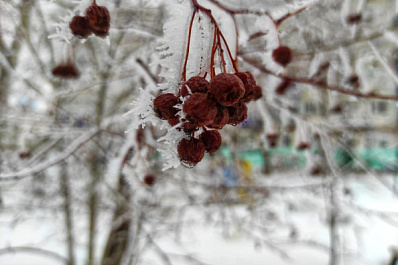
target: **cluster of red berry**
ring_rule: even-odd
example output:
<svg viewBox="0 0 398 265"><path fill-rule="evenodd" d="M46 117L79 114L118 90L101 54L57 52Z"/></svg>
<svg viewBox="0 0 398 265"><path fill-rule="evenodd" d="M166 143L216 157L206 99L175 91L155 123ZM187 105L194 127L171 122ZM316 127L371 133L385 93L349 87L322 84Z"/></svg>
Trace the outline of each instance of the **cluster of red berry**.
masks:
<svg viewBox="0 0 398 265"><path fill-rule="evenodd" d="M249 72L240 72L235 74L227 73L221 73L215 76L208 82L204 77L198 76L194 76L182 85L178 97L171 93L164 94L160 95L154 99L154 110L158 117L168 121L171 127L181 123L178 129L184 131L190 138L181 140L177 147L179 157L183 164L192 167L202 160L205 152L212 154L220 148L222 139L220 134L217 130L222 129L225 125L229 124L234 126L244 122L247 117L247 108L246 103L259 99L262 95L262 91L261 87L257 86L253 75ZM175 106L182 103L182 110L185 115L184 119L177 114L178 110ZM202 127L204 131L199 135L199 139L195 138L193 133ZM179 96L183 97L183 103L180 99Z"/></svg>
<svg viewBox="0 0 398 265"><path fill-rule="evenodd" d="M106 7L97 5L95 0L94 0L91 6L86 9L86 16L74 16L69 24L72 33L75 37L82 38L88 38L92 34L93 34L99 37L104 38L109 34L110 24L110 15L108 10ZM58 77L67 79L72 78L79 78L79 72L73 60L69 59L66 63L62 63L57 66L52 70L52 74Z"/></svg>
<svg viewBox="0 0 398 265"><path fill-rule="evenodd" d="M95 0L94 0L93 4L86 9L86 16L74 16L72 20L69 24L69 26L74 36L81 38L86 38L93 34L99 37L104 38L109 34L110 24L110 15L108 10L106 7L97 5Z"/></svg>

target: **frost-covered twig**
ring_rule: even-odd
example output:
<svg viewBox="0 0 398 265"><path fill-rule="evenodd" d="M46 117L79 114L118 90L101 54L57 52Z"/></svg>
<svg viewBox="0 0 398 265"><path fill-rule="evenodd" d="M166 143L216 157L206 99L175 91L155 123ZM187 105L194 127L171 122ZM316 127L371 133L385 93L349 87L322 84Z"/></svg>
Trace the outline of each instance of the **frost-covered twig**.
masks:
<svg viewBox="0 0 398 265"><path fill-rule="evenodd" d="M354 90L326 84L326 83L311 79L299 77L288 76L284 74L279 74L272 71L268 69L264 66L255 60L244 56L239 56L243 61L254 67L264 73L272 75L279 77L283 79L288 79L293 82L310 85L314 87L330 91L338 92L339 93L349 95L360 98L385 100L398 101L398 96L392 95L384 95L372 93L363 93L358 90Z"/></svg>
<svg viewBox="0 0 398 265"><path fill-rule="evenodd" d="M20 253L18 252L36 254L54 259L64 264L68 263L68 259L67 259L59 254L51 251L39 248L34 247L30 247L21 246L17 247L9 247L1 249L0 250L0 255L4 255L12 253Z"/></svg>
<svg viewBox="0 0 398 265"><path fill-rule="evenodd" d="M75 152L87 142L94 137L101 131L100 128L93 128L88 132L83 135L76 140L65 149L63 153L54 158L48 160L31 168L24 169L18 172L2 174L0 174L0 181L12 180L16 180L36 174L64 160L75 153Z"/></svg>

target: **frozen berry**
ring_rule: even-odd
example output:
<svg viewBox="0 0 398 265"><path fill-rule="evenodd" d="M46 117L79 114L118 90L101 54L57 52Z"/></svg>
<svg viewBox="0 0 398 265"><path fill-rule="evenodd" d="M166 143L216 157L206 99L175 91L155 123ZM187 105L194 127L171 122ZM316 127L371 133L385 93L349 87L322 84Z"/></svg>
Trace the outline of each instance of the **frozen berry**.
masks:
<svg viewBox="0 0 398 265"><path fill-rule="evenodd" d="M145 176L143 180L143 183L148 186L152 186L154 185L156 181L156 177L154 175L150 174L149 174Z"/></svg>
<svg viewBox="0 0 398 265"><path fill-rule="evenodd" d="M324 170L322 166L318 164L315 164L311 169L310 175L311 174L313 176L318 176L324 173Z"/></svg>
<svg viewBox="0 0 398 265"><path fill-rule="evenodd" d="M26 159L31 157L31 152L29 151L25 151L27 152L23 152L19 153L20 160L21 159Z"/></svg>
<svg viewBox="0 0 398 265"><path fill-rule="evenodd" d="M256 86L256 88L252 96L251 100L255 101L262 97L263 95L262 91L262 87L258 86Z"/></svg>
<svg viewBox="0 0 398 265"><path fill-rule="evenodd" d="M184 98L185 97L191 94L198 93L206 93L208 92L209 82L204 78L200 76L196 76L192 77L185 83L181 89L181 94ZM192 93L189 93L189 89L191 92Z"/></svg>
<svg viewBox="0 0 398 265"><path fill-rule="evenodd" d="M55 76L61 78L69 79L78 78L79 76L79 72L76 66L72 63L68 63L64 64L61 64L52 69L52 74Z"/></svg>
<svg viewBox="0 0 398 265"><path fill-rule="evenodd" d="M275 91L276 94L279 95L284 95L288 90L290 88L291 82L289 79L284 79L277 87Z"/></svg>
<svg viewBox="0 0 398 265"><path fill-rule="evenodd" d="M172 127L178 124L179 122L180 124L180 118L177 116L175 116L170 118L169 117L168 122Z"/></svg>
<svg viewBox="0 0 398 265"><path fill-rule="evenodd" d="M227 108L226 107L218 106L218 111L216 116L212 124L208 125L208 127L216 129L221 129L226 125L228 124L229 120L229 113Z"/></svg>
<svg viewBox="0 0 398 265"><path fill-rule="evenodd" d="M198 93L194 93L184 102L183 107L183 111L186 113L186 117L191 123L197 127L199 127L211 124L214 120L217 114L217 109L215 100L208 94Z"/></svg>
<svg viewBox="0 0 398 265"><path fill-rule="evenodd" d="M298 152L299 151L302 151L308 149L309 149L310 145L308 142L300 142L297 147Z"/></svg>
<svg viewBox="0 0 398 265"><path fill-rule="evenodd" d="M158 117L162 119L169 119L174 117L178 111L174 106L178 104L179 104L179 100L175 95L171 93L166 93L168 94L164 94L160 95L154 99L154 110Z"/></svg>
<svg viewBox="0 0 398 265"><path fill-rule="evenodd" d="M350 14L346 19L346 21L347 23L352 25L353 24L359 24L362 20L362 15L360 14Z"/></svg>
<svg viewBox="0 0 398 265"><path fill-rule="evenodd" d="M198 139L194 138L189 138L191 139L182 139L179 143L177 148L178 152L178 154L182 162L188 166L192 167L202 160L203 157L205 152L205 148L202 142Z"/></svg>
<svg viewBox="0 0 398 265"><path fill-rule="evenodd" d="M111 20L109 12L107 8L103 6L99 6L94 2L86 11L86 16L92 30L95 35L101 37L105 37L108 35L110 27L110 20Z"/></svg>
<svg viewBox="0 0 398 265"><path fill-rule="evenodd" d="M241 72L235 74L240 78L244 85L245 89L245 93L243 97L241 99L242 102L247 102L251 100L256 88L256 82L253 76L250 72Z"/></svg>
<svg viewBox="0 0 398 265"><path fill-rule="evenodd" d="M337 114L339 114L343 112L343 106L339 104L335 105L335 106L331 108L330 112Z"/></svg>
<svg viewBox="0 0 398 265"><path fill-rule="evenodd" d="M229 124L234 126L244 122L247 117L247 114L248 110L246 104L242 103L237 103L236 105L228 107L229 117L228 125Z"/></svg>
<svg viewBox="0 0 398 265"><path fill-rule="evenodd" d="M275 147L277 145L279 137L279 134L273 133L269 133L271 134L267 134L267 140L269 144L271 147Z"/></svg>
<svg viewBox="0 0 398 265"><path fill-rule="evenodd" d="M240 78L233 74L225 73L221 73L216 76L210 81L209 91L219 103L223 106L231 106L237 103L242 97L245 93L245 88L243 83Z"/></svg>
<svg viewBox="0 0 398 265"><path fill-rule="evenodd" d="M202 141L206 151L210 154L212 154L217 151L220 147L222 142L222 138L219 132L214 130L210 130L212 131L206 131L202 133L199 137L200 140Z"/></svg>
<svg viewBox="0 0 398 265"><path fill-rule="evenodd" d="M71 30L73 35L80 38L86 38L92 34L91 28L87 18L86 17L78 16L74 16L70 23L69 22L69 26Z"/></svg>
<svg viewBox="0 0 398 265"><path fill-rule="evenodd" d="M291 62L292 58L292 52L290 48L286 46L279 46L278 48L273 51L272 56L274 60L274 61L283 66L285 66Z"/></svg>

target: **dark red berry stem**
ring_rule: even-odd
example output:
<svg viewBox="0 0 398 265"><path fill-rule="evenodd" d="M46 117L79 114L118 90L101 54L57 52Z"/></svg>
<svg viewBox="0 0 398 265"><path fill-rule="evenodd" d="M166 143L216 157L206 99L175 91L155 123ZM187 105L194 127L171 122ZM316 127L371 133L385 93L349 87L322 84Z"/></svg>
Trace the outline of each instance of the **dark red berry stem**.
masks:
<svg viewBox="0 0 398 265"><path fill-rule="evenodd" d="M193 23L198 9L196 7L193 12L192 17L190 23L188 37L187 46L186 51L185 60L182 73L182 80L185 81L186 81L186 74L188 59L190 50L190 46L192 31Z"/></svg>
<svg viewBox="0 0 398 265"><path fill-rule="evenodd" d="M214 59L217 46L217 35L218 28L215 28L214 33L213 43L212 48L211 56L210 69L210 75L211 79L215 76Z"/></svg>

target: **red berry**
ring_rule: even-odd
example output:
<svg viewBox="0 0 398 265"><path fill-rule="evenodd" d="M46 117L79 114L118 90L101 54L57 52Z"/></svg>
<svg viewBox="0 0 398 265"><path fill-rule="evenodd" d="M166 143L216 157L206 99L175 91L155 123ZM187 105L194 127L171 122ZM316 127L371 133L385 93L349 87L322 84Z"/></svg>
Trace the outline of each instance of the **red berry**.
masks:
<svg viewBox="0 0 398 265"><path fill-rule="evenodd" d="M275 147L277 145L279 137L279 134L273 133L269 133L271 134L267 134L267 140L269 144L271 147Z"/></svg>
<svg viewBox="0 0 398 265"><path fill-rule="evenodd" d="M236 105L228 107L229 117L228 125L229 124L235 126L239 124L244 122L247 117L247 114L248 110L246 104L242 103L237 103Z"/></svg>
<svg viewBox="0 0 398 265"><path fill-rule="evenodd" d="M216 116L212 124L208 125L209 128L220 129L221 129L226 125L228 124L229 118L229 113L227 108L226 107L218 106L218 111Z"/></svg>
<svg viewBox="0 0 398 265"><path fill-rule="evenodd" d="M250 72L239 72L241 73L236 73L236 77L237 75L243 83L245 88L245 92L244 96L239 100L243 102L247 102L251 101L253 95L256 89L256 82L253 76Z"/></svg>
<svg viewBox="0 0 398 265"><path fill-rule="evenodd" d="M252 96L252 100L255 101L262 97L263 95L262 91L262 87L258 86L256 86L255 90Z"/></svg>
<svg viewBox="0 0 398 265"><path fill-rule="evenodd" d="M191 139L182 139L179 143L177 148L180 159L180 160L188 166L192 167L202 160L203 157L205 152L205 148L202 142L198 139L194 138L189 138Z"/></svg>
<svg viewBox="0 0 398 265"><path fill-rule="evenodd" d="M308 142L300 142L298 146L297 145L297 150L300 151L304 150L309 149L310 145Z"/></svg>
<svg viewBox="0 0 398 265"><path fill-rule="evenodd" d="M61 64L52 69L52 74L55 76L60 78L71 79L78 78L79 76L79 72L76 66L72 63L68 63L64 64Z"/></svg>
<svg viewBox="0 0 398 265"><path fill-rule="evenodd" d="M86 16L87 18L93 33L97 36L101 37L105 37L108 35L110 27L110 20L111 20L109 12L107 8L103 6L99 6L94 2L86 11Z"/></svg>
<svg viewBox="0 0 398 265"><path fill-rule="evenodd" d="M313 176L318 176L324 173L324 170L322 166L318 164L315 164L311 169L310 175L311 174Z"/></svg>
<svg viewBox="0 0 398 265"><path fill-rule="evenodd" d="M243 83L240 78L233 74L225 73L221 73L214 77L210 82L209 91L218 102L223 106L231 106L237 103L242 97L245 93L245 88Z"/></svg>
<svg viewBox="0 0 398 265"><path fill-rule="evenodd" d="M199 137L200 140L202 141L206 151L210 154L212 154L217 151L220 147L222 142L222 138L219 132L214 130L210 130L212 131L206 131L202 133Z"/></svg>
<svg viewBox="0 0 398 265"><path fill-rule="evenodd" d="M278 48L273 51L272 56L274 60L274 61L283 66L285 66L291 62L292 58L292 52L290 48L286 46L279 46Z"/></svg>
<svg viewBox="0 0 398 265"><path fill-rule="evenodd" d="M162 119L167 119L174 118L174 117L178 111L174 106L180 103L178 98L173 94L171 93L166 93L168 94L164 94L160 95L154 99L154 110L158 117Z"/></svg>
<svg viewBox="0 0 398 265"><path fill-rule="evenodd" d="M195 76L193 77L192 77L185 83L181 89L181 95L184 97L188 96L190 94L187 87L190 89L192 94L197 93L206 93L208 92L209 82L204 78L200 76Z"/></svg>
<svg viewBox="0 0 398 265"><path fill-rule="evenodd" d="M347 23L352 25L353 24L359 24L362 20L362 15L360 14L353 14L349 15L346 19Z"/></svg>
<svg viewBox="0 0 398 265"><path fill-rule="evenodd" d="M86 38L92 34L91 28L87 18L86 17L78 16L74 16L70 23L69 22L69 26L71 30L73 35L80 38Z"/></svg>
<svg viewBox="0 0 398 265"><path fill-rule="evenodd" d="M217 109L215 100L211 96L207 94L199 93L194 93L184 102L183 106L183 110L186 114L187 120L191 122L193 126L199 127L211 124L214 120L217 114Z"/></svg>
<svg viewBox="0 0 398 265"><path fill-rule="evenodd" d="M148 186L152 186L154 185L156 181L156 177L154 175L150 174L149 174L145 176L143 180L144 184Z"/></svg>
<svg viewBox="0 0 398 265"><path fill-rule="evenodd" d="M275 91L276 94L280 95L284 95L288 90L290 88L291 82L289 79L284 79L277 87Z"/></svg>
<svg viewBox="0 0 398 265"><path fill-rule="evenodd" d="M169 117L168 122L172 127L178 124L179 122L180 124L180 118L177 116L175 116L170 118Z"/></svg>

